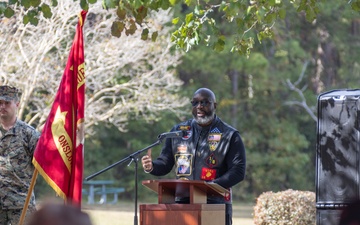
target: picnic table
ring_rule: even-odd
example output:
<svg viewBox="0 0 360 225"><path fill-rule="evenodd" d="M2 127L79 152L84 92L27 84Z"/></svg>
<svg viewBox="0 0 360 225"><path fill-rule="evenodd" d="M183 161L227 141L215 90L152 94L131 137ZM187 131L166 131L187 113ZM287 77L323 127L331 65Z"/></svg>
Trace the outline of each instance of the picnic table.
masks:
<svg viewBox="0 0 360 225"><path fill-rule="evenodd" d="M107 204L107 194L113 194L114 198L112 202L109 203L116 203L118 200L118 194L125 191L125 189L123 188L118 188L110 186L114 184L114 180L95 180L93 181L84 181L83 184L88 186L88 189L84 188L83 189L83 194L88 195L88 204L95 204L95 197L96 195L100 195L101 197L98 203L101 204Z"/></svg>

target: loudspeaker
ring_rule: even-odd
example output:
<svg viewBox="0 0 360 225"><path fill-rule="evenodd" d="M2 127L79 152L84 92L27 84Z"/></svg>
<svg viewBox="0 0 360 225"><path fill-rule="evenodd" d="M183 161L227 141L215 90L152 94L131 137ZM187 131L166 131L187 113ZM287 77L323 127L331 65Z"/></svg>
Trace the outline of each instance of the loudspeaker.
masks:
<svg viewBox="0 0 360 225"><path fill-rule="evenodd" d="M360 89L354 89L352 90L335 90L321 94L318 98L317 146L316 149L316 196L317 220L317 224L320 225L338 224L338 220L342 209L355 199L359 199L359 179L360 181L359 166L360 134L359 129Z"/></svg>
<svg viewBox="0 0 360 225"><path fill-rule="evenodd" d="M343 210L329 209L317 209L317 218L317 224L326 225L339 225L340 216L342 211Z"/></svg>

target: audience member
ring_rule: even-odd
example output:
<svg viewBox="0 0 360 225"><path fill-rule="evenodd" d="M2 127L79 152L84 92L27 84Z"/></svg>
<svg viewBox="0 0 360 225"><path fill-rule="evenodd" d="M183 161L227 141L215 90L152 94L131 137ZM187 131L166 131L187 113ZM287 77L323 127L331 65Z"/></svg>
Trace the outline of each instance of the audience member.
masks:
<svg viewBox="0 0 360 225"><path fill-rule="evenodd" d="M339 225L360 225L360 200L356 200L348 205L341 213L340 218Z"/></svg>
<svg viewBox="0 0 360 225"><path fill-rule="evenodd" d="M40 209L33 213L26 225L92 225L89 215L81 210L81 209L75 206L62 204L63 203L46 203L40 207Z"/></svg>

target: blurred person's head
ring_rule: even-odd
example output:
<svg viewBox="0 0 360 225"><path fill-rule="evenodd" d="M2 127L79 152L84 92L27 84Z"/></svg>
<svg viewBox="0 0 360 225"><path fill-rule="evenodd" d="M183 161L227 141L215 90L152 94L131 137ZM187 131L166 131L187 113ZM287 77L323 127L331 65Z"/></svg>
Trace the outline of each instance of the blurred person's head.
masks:
<svg viewBox="0 0 360 225"><path fill-rule="evenodd" d="M357 200L351 203L345 208L343 210L341 213L340 218L339 225L360 225L360 200Z"/></svg>
<svg viewBox="0 0 360 225"><path fill-rule="evenodd" d="M32 214L27 224L28 225L92 225L90 218L88 214L84 212L82 212L80 208L71 205L67 205L59 203L46 203L40 207L40 209Z"/></svg>

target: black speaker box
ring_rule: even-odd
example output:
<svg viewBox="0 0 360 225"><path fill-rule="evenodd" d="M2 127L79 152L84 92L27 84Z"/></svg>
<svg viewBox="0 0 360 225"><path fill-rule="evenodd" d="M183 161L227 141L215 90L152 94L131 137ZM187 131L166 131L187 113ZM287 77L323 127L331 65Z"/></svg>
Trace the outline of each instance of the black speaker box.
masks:
<svg viewBox="0 0 360 225"><path fill-rule="evenodd" d="M360 175L359 166L360 134L359 130L360 106L360 89L355 89L351 90L335 90L321 94L318 98L318 110L316 160L316 195L317 225L325 225L338 224L338 220L341 210L354 200L359 198L359 193L360 189L359 184Z"/></svg>

